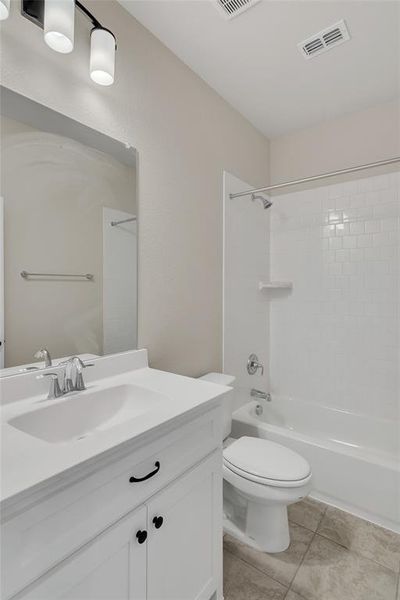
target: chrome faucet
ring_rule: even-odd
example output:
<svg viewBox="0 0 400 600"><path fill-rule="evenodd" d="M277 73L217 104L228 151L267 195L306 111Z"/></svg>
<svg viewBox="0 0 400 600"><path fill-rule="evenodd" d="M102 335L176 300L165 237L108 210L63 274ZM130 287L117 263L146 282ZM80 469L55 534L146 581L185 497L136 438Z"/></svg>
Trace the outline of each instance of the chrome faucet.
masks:
<svg viewBox="0 0 400 600"><path fill-rule="evenodd" d="M83 369L88 368L86 367L94 366L93 363L89 363L85 364L78 356L74 356L58 365L65 367L65 371L63 389L64 394L74 391L82 391L86 389L83 377Z"/></svg>
<svg viewBox="0 0 400 600"><path fill-rule="evenodd" d="M47 348L41 348L34 354L34 358L41 359L43 359L46 367L52 366L52 361L51 356Z"/></svg>
<svg viewBox="0 0 400 600"><path fill-rule="evenodd" d="M251 390L251 397L257 398L259 399L263 399L269 402L272 400L271 395L270 393L267 393L257 389L253 388Z"/></svg>
<svg viewBox="0 0 400 600"><path fill-rule="evenodd" d="M35 377L38 379L42 379L46 377L50 377L50 387L48 395L48 399L58 398L71 392L78 391L82 391L86 389L82 372L84 368L94 366L93 363L89 363L85 364L78 356L74 356L56 366L63 368L63 381L62 386L60 386L57 373L44 373Z"/></svg>

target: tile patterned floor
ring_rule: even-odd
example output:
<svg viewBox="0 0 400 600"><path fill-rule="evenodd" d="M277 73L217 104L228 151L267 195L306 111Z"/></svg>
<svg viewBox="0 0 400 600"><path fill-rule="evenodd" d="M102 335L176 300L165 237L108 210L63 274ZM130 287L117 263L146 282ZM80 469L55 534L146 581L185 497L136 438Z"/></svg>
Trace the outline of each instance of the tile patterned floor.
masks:
<svg viewBox="0 0 400 600"><path fill-rule="evenodd" d="M224 536L224 600L400 600L400 536L354 516L311 499L307 499L289 507L291 544L285 552L277 554L268 554L257 551L227 535Z"/></svg>

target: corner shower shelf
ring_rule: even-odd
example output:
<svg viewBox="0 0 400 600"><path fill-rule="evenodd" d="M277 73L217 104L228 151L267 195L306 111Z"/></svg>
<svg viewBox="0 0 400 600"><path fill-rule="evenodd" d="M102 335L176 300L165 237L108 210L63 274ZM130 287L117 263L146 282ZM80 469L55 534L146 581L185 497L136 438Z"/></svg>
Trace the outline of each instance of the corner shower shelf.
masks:
<svg viewBox="0 0 400 600"><path fill-rule="evenodd" d="M292 282L286 281L271 281L269 282L259 282L259 289L260 291L270 289L292 289L293 285Z"/></svg>

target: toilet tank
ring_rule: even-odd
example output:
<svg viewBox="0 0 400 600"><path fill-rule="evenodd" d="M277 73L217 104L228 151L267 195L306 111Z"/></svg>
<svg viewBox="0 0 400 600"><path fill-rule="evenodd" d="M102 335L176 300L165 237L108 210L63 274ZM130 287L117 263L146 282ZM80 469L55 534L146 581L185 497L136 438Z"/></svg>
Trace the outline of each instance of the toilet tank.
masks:
<svg viewBox="0 0 400 600"><path fill-rule="evenodd" d="M223 439L226 439L231 433L234 392L235 390L231 390L224 396L223 407ZM211 372L199 378L199 379L211 382L216 384L233 387L235 382L235 376L219 373L215 373Z"/></svg>

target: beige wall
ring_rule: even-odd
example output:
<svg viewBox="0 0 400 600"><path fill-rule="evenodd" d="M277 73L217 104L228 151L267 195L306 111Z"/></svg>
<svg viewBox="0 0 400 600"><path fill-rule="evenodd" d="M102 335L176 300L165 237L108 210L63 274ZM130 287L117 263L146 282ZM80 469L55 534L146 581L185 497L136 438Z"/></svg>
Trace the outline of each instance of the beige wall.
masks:
<svg viewBox="0 0 400 600"><path fill-rule="evenodd" d="M327 121L317 126L272 139L270 143L271 152L270 167L271 183L277 183L381 160L400 155L400 103L396 101L344 116L335 120Z"/></svg>
<svg viewBox="0 0 400 600"><path fill-rule="evenodd" d="M41 347L48 347L53 357L84 353L102 354L103 341L103 207L114 208L135 214L135 169L121 163L110 156L70 139L42 132L17 121L1 117L1 194L4 199L5 221L5 367L34 362L33 355ZM19 275L23 269L31 272L92 273L95 280L25 280ZM136 347L133 339L131 348Z"/></svg>
<svg viewBox="0 0 400 600"><path fill-rule="evenodd" d="M76 21L76 48L71 55L61 55L51 51L43 42L43 32L19 15L19 2L13 1L12 18L2 23L2 83L12 89L120 140L127 141L139 151L139 345L149 348L152 366L192 375L221 368L222 310L222 175L223 168L256 185L268 182L269 145L267 140L120 6L113 0L91 1L85 4L118 37L117 78L114 87L102 88L92 83L88 74L90 26L78 15Z"/></svg>
<svg viewBox="0 0 400 600"><path fill-rule="evenodd" d="M12 89L137 148L139 153L139 212L140 216L139 261L139 346L149 348L151 363L159 368L194 375L221 367L222 221L222 170L226 169L240 178L260 186L269 182L268 166L274 182L341 168L399 154L399 109L396 103L374 108L272 140L270 160L268 141L231 107L113 0L92 1L87 5L118 36L117 81L111 88L101 88L91 82L88 73L88 27L81 17L77 18L75 51L67 56L51 52L43 42L41 31L19 15L19 2L14 1L11 19L2 23L2 83Z"/></svg>

